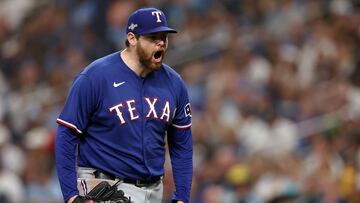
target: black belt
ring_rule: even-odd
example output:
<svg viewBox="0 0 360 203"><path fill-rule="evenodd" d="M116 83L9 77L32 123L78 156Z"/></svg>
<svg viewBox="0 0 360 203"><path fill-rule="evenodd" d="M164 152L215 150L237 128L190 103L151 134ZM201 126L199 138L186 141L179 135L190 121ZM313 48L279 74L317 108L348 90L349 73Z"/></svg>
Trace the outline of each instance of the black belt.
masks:
<svg viewBox="0 0 360 203"><path fill-rule="evenodd" d="M119 179L123 182L125 183L132 184L138 187L147 187L159 182L160 181L162 177L161 176L157 176L152 178L149 180L136 180L125 178L120 178L113 175L99 170L95 170L93 173L95 177L96 178L101 179L114 180Z"/></svg>

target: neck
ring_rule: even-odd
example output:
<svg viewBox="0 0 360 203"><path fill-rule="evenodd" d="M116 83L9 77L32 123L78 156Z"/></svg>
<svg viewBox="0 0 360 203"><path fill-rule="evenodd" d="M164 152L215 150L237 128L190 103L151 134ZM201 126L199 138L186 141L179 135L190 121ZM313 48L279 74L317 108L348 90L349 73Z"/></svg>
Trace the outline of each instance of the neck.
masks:
<svg viewBox="0 0 360 203"><path fill-rule="evenodd" d="M139 61L137 54L133 51L128 48L126 48L122 51L121 51L120 55L125 64L134 72L139 76L141 77L145 77L150 73L153 71L143 66Z"/></svg>

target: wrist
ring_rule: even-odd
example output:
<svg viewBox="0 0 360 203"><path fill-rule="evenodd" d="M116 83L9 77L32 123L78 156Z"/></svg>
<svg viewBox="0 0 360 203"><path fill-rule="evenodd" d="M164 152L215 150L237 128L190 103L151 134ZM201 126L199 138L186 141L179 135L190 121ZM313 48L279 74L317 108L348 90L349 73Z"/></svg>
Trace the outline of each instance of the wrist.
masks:
<svg viewBox="0 0 360 203"><path fill-rule="evenodd" d="M66 202L68 203L72 203L74 200L78 195L76 195L72 197Z"/></svg>

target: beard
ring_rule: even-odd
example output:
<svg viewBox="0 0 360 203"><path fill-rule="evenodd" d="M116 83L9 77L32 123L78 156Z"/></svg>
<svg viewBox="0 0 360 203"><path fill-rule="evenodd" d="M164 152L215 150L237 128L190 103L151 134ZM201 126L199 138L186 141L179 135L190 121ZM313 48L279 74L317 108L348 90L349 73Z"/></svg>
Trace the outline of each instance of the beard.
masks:
<svg viewBox="0 0 360 203"><path fill-rule="evenodd" d="M146 69L153 70L159 70L162 65L162 61L163 61L166 50L165 50L161 53L161 57L160 60L156 61L154 59L154 53L147 53L140 43L139 43L137 47L136 48L136 52L138 56L140 64Z"/></svg>

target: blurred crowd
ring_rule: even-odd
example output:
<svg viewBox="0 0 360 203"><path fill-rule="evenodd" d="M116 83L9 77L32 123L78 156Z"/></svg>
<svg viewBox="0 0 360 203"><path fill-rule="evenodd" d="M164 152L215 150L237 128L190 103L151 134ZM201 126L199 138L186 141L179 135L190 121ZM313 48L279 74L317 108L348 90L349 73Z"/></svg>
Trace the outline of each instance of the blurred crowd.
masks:
<svg viewBox="0 0 360 203"><path fill-rule="evenodd" d="M360 1L354 0L138 0L0 0L0 203L58 203L63 201L55 171L53 147L57 125L55 121L61 110L73 78L88 64L99 57L124 48L125 30L128 14L140 7L158 7L166 13L170 25L179 31L175 36L171 34L167 62L184 78L189 91L193 114L194 176L191 203L263 203L268 202L331 203L335 202L360 203ZM171 165L166 162L164 202L169 202L173 188L171 176Z"/></svg>

